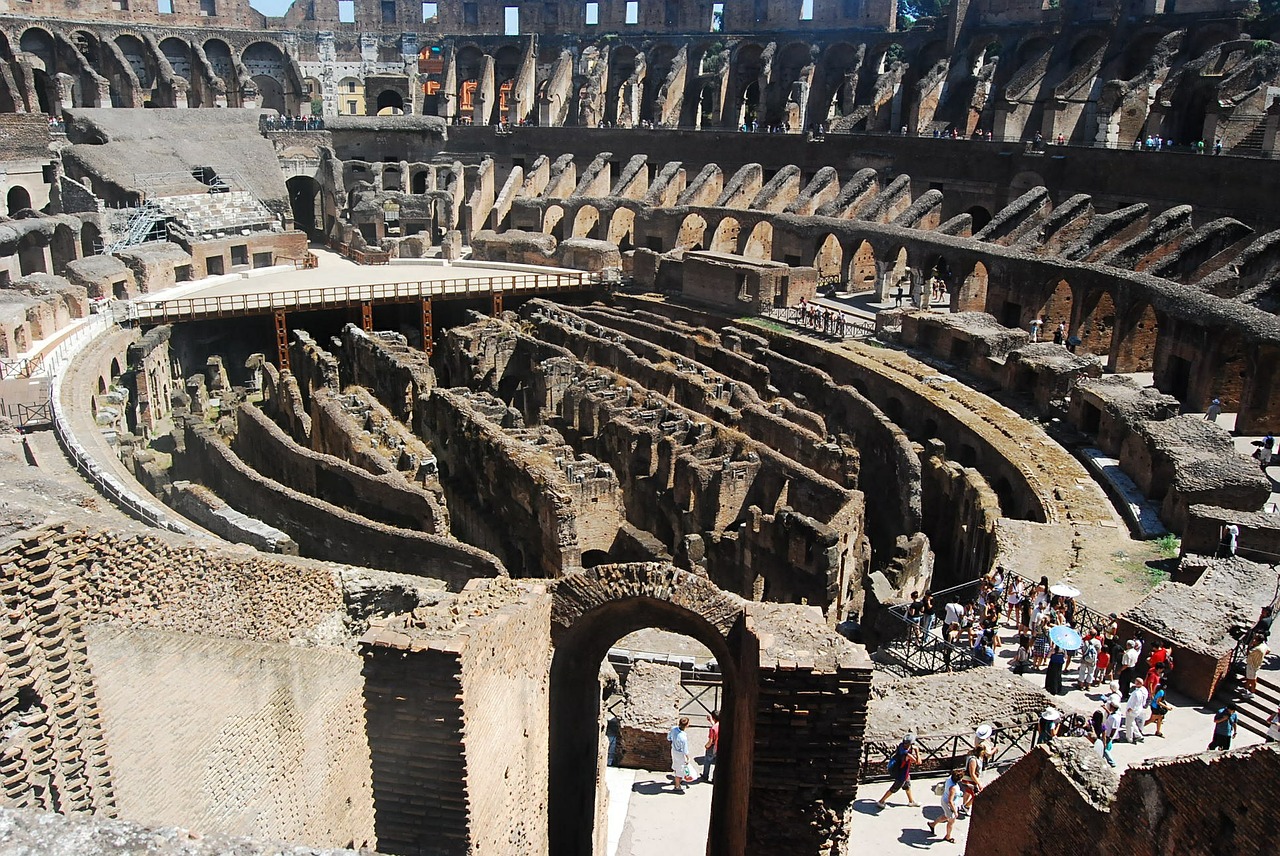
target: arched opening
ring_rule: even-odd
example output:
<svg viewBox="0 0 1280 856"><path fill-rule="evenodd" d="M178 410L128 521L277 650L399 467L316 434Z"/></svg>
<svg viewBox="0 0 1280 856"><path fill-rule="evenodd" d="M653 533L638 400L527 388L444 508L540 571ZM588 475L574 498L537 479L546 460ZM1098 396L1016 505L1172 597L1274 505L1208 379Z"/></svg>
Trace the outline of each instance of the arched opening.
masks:
<svg viewBox="0 0 1280 856"><path fill-rule="evenodd" d="M687 250L703 250L707 226L707 222L701 215L694 213L686 216L679 229L676 240L676 248Z"/></svg>
<svg viewBox="0 0 1280 856"><path fill-rule="evenodd" d="M735 218L725 217L718 223L713 235L709 249L716 252L736 254L741 225Z"/></svg>
<svg viewBox="0 0 1280 856"><path fill-rule="evenodd" d="M9 189L6 198L8 215L12 216L21 211L31 209L32 205L30 195L26 188L19 185L15 185Z"/></svg>
<svg viewBox="0 0 1280 856"><path fill-rule="evenodd" d="M1116 373L1147 372L1152 370L1159 330L1158 318L1151 304L1144 303L1131 309L1121 327L1117 329L1113 345L1109 368Z"/></svg>
<svg viewBox="0 0 1280 856"><path fill-rule="evenodd" d="M283 115L287 113L284 91L282 84L272 76L256 75L252 79L259 92L259 107L263 109L272 109Z"/></svg>
<svg viewBox="0 0 1280 856"><path fill-rule="evenodd" d="M318 204L320 185L315 179L309 176L293 176L286 181L295 228L306 232L311 240L321 240L324 235L324 228L320 216L320 208Z"/></svg>
<svg viewBox="0 0 1280 856"><path fill-rule="evenodd" d="M641 99L639 119L660 124L665 118L658 114L659 96L664 90L667 79L671 72L677 49L669 45L660 44L647 53L647 67Z"/></svg>
<svg viewBox="0 0 1280 856"><path fill-rule="evenodd" d="M458 51L455 62L456 78L455 102L459 119L470 123L475 117L477 86L484 62L484 55L476 45L467 45Z"/></svg>
<svg viewBox="0 0 1280 856"><path fill-rule="evenodd" d="M820 243L815 255L814 266L817 270L819 286L824 285L843 285L844 281L843 249L835 235L829 233Z"/></svg>
<svg viewBox="0 0 1280 856"><path fill-rule="evenodd" d="M631 104L634 85L632 78L636 71L636 63L637 51L630 46L620 45L610 53L608 74L609 88L605 96L604 121L615 124L632 124L636 118L634 114L639 106Z"/></svg>
<svg viewBox="0 0 1280 856"><path fill-rule="evenodd" d="M733 59L733 82L737 100L733 107L733 118L740 127L745 126L749 128L756 122L763 119L759 116L760 98L760 79L764 69L763 46L753 43L748 43L739 47ZM726 114L725 121L730 118Z"/></svg>
<svg viewBox="0 0 1280 856"><path fill-rule="evenodd" d="M424 194L428 192L429 174L428 170L419 170L412 173L410 185L412 194Z"/></svg>
<svg viewBox="0 0 1280 856"><path fill-rule="evenodd" d="M891 250L886 257L884 263L884 273L881 278L878 298L882 301L893 299L896 303L903 299L909 299L912 292L910 271L908 261L908 255L905 247L899 247Z"/></svg>
<svg viewBox="0 0 1280 856"><path fill-rule="evenodd" d="M976 262L973 269L960 285L952 294L952 309L957 312L974 311L985 311L987 302L987 295L989 275L987 267L982 262Z"/></svg>
<svg viewBox="0 0 1280 856"><path fill-rule="evenodd" d="M105 377L99 376L97 384L97 393L101 395L106 393L108 388L107 383Z"/></svg>
<svg viewBox="0 0 1280 856"><path fill-rule="evenodd" d="M231 52L227 43L219 39L210 39L203 44L204 53L213 72L224 84L228 107L238 107L243 106L239 83L236 74Z"/></svg>
<svg viewBox="0 0 1280 856"><path fill-rule="evenodd" d="M110 367L110 375L113 382L121 375L122 371L120 363L118 358L113 358Z"/></svg>
<svg viewBox="0 0 1280 856"><path fill-rule="evenodd" d="M740 651L748 646L730 646L731 633L746 633L740 606L709 583L670 568L652 574L667 579L671 593L663 592L654 583L625 584L601 599L591 590L604 569L595 568L567 578L556 585L552 634L554 647L550 678L550 706L548 814L551 852L564 856L590 856L601 831L596 830L597 782L600 777L600 731L594 725L601 721L600 665L611 647L630 634L652 628L688 637L707 649L718 664L723 683L720 734L710 813L708 853L742 852L745 843L747 791L750 785L750 750L755 716L741 684L760 667ZM706 607L690 599L701 596L727 609L727 617L713 624L705 617ZM697 742L690 740L690 754L696 754Z"/></svg>
<svg viewBox="0 0 1280 856"><path fill-rule="evenodd" d="M1053 290L1043 304L1039 314L1044 323L1042 335L1042 339L1051 339L1055 330L1064 321L1069 327L1072 318L1073 296L1070 284L1064 280L1059 280L1054 286Z"/></svg>
<svg viewBox="0 0 1280 856"><path fill-rule="evenodd" d="M628 208L619 208L614 213L609 226L607 240L617 245L622 252L634 248L634 230L635 212Z"/></svg>
<svg viewBox="0 0 1280 856"><path fill-rule="evenodd" d="M259 92L259 107L265 109L274 109L282 114L289 113L284 84L286 79L284 57L279 48L267 42L255 42L247 47L242 54L242 62Z"/></svg>
<svg viewBox="0 0 1280 856"><path fill-rule="evenodd" d="M831 46L825 51L821 64L822 93L814 103L814 113L810 118L810 124L817 122L828 122L840 116L848 115L854 108L853 82L856 78L854 73L859 63L858 51L849 43L842 42Z"/></svg>
<svg viewBox="0 0 1280 856"><path fill-rule="evenodd" d="M514 45L505 45L494 53L494 85L497 101L492 121L514 124L524 117L521 114L527 105L516 105L514 85L519 72L522 56L520 48Z"/></svg>
<svg viewBox="0 0 1280 856"><path fill-rule="evenodd" d="M772 224L767 221L760 221L752 230L743 246L742 255L749 257L768 260L772 258L773 230Z"/></svg>
<svg viewBox="0 0 1280 856"><path fill-rule="evenodd" d="M808 88L798 84L804 69L812 63L810 46L803 42L794 42L780 49L776 55L771 83L772 91L766 113L767 123L771 125L782 125L791 130L799 130Z"/></svg>
<svg viewBox="0 0 1280 856"><path fill-rule="evenodd" d="M64 224L59 224L55 229L50 244L50 255L54 273L62 273L68 263L76 259L78 242L74 233L70 227Z"/></svg>
<svg viewBox="0 0 1280 856"><path fill-rule="evenodd" d="M177 76L187 81L190 85L187 91L188 106L193 107L198 107L202 105L200 79L193 75L190 44L180 39L171 37L160 42L160 50Z"/></svg>
<svg viewBox="0 0 1280 856"><path fill-rule="evenodd" d="M970 207L966 212L971 216L971 234L976 234L982 230L992 219L992 214L986 207L978 205Z"/></svg>
<svg viewBox="0 0 1280 856"><path fill-rule="evenodd" d="M584 205L576 212L573 224L572 237L579 238L599 238L599 225L600 215L598 209L590 205Z"/></svg>
<svg viewBox="0 0 1280 856"><path fill-rule="evenodd" d="M80 232L81 256L86 257L100 253L102 249L101 232L94 223L86 222L82 224Z"/></svg>
<svg viewBox="0 0 1280 856"><path fill-rule="evenodd" d="M564 210L561 206L555 205L551 205L544 211L543 218L542 229L543 233L553 235L559 242L563 237L563 226Z"/></svg>
<svg viewBox="0 0 1280 856"><path fill-rule="evenodd" d="M1116 310L1110 293L1102 288L1097 290L1086 292L1080 303L1079 319L1075 327L1075 335L1082 341L1077 348L1077 353L1085 353L1105 356L1109 356L1111 350L1116 319Z"/></svg>
<svg viewBox="0 0 1280 856"><path fill-rule="evenodd" d="M376 104L376 114L381 116L392 115L404 115L404 107L403 96L398 91L392 90L385 90L377 95Z"/></svg>
<svg viewBox="0 0 1280 856"><path fill-rule="evenodd" d="M874 247L867 241L862 241L854 253L849 267L848 282L850 291L861 292L874 290L876 285L877 267Z"/></svg>

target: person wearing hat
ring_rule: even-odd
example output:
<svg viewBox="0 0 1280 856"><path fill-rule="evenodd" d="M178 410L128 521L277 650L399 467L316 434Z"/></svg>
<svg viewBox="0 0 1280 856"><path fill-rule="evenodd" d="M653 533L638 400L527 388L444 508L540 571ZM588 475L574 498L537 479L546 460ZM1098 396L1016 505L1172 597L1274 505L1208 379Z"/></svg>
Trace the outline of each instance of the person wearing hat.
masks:
<svg viewBox="0 0 1280 856"><path fill-rule="evenodd" d="M889 788L876 804L880 808L885 808L889 797L900 790L904 790L908 797L910 806L919 806L912 794L910 782L910 774L912 767L920 762L915 733L907 733L888 763L889 772L894 776L893 781Z"/></svg>
<svg viewBox="0 0 1280 856"><path fill-rule="evenodd" d="M994 748L990 741L993 731L992 725L984 723L975 730L974 746L967 758L961 783L963 798L962 812L967 811L971 805L975 795L982 790L980 779L985 767L985 761L991 755Z"/></svg>
<svg viewBox="0 0 1280 856"><path fill-rule="evenodd" d="M1222 410L1220 399L1214 397L1203 418L1211 422L1216 422L1219 415L1221 414Z"/></svg>
<svg viewBox="0 0 1280 856"><path fill-rule="evenodd" d="M1061 712L1055 707L1050 706L1041 713L1038 725L1035 743L1037 745L1051 742L1053 738L1057 736L1061 718Z"/></svg>

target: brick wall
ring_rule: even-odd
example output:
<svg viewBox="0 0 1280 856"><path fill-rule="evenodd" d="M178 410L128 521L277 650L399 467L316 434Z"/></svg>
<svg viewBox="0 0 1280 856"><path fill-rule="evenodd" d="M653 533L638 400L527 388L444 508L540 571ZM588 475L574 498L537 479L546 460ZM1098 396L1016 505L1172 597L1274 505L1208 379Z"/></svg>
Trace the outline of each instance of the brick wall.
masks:
<svg viewBox="0 0 1280 856"><path fill-rule="evenodd" d="M112 625L93 625L88 628L89 660L93 669L121 815L148 825L186 825L196 830L304 841L316 846L372 846L374 841L369 759L364 730L359 657L341 648L307 648Z"/></svg>
<svg viewBox="0 0 1280 856"><path fill-rule="evenodd" d="M546 788L550 599L542 590L496 587L492 603L466 592L456 601L445 601L442 612L416 614L412 619L375 624L362 640L368 729L372 757L379 846L389 852L438 854L547 853ZM482 591L490 585L478 582L474 589Z"/></svg>
<svg viewBox="0 0 1280 856"><path fill-rule="evenodd" d="M4 152L3 161L31 160L50 161L49 145L51 141L47 117L39 113L8 113L0 115L0 151Z"/></svg>

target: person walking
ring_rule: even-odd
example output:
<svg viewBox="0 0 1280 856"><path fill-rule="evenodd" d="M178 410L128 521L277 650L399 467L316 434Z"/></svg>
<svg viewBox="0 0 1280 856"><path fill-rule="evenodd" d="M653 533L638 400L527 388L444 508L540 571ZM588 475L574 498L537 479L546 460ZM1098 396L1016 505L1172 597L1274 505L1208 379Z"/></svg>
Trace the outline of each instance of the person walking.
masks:
<svg viewBox="0 0 1280 856"><path fill-rule="evenodd" d="M1208 750L1220 749L1229 750L1236 730L1238 717L1234 703L1229 702L1215 714L1213 738L1208 746Z"/></svg>
<svg viewBox="0 0 1280 856"><path fill-rule="evenodd" d="M893 781L889 788L876 804L880 808L885 808L889 797L900 790L905 791L909 801L908 806L918 806L911 791L910 776L912 767L920 762L916 741L916 734L908 733L903 739L888 763L888 771L893 775Z"/></svg>
<svg viewBox="0 0 1280 856"><path fill-rule="evenodd" d="M1150 700L1150 721L1155 727L1154 736L1164 738L1163 731L1164 716L1174 707L1168 701L1165 686L1161 682L1157 687Z"/></svg>
<svg viewBox="0 0 1280 856"><path fill-rule="evenodd" d="M1239 526L1232 522L1224 525L1221 530L1220 540L1219 557L1226 558L1234 557L1237 553L1239 537Z"/></svg>
<svg viewBox="0 0 1280 856"><path fill-rule="evenodd" d="M684 793L686 784L693 781L688 759L688 743L686 730L690 721L688 717L681 717L676 726L672 728L668 735L668 739L671 745L671 751L674 793Z"/></svg>
<svg viewBox="0 0 1280 856"><path fill-rule="evenodd" d="M1126 741L1132 744L1144 741L1143 729L1149 714L1149 694L1143 678L1136 678L1126 704Z"/></svg>
<svg viewBox="0 0 1280 856"><path fill-rule="evenodd" d="M981 776L985 768L985 762L993 747L990 741L993 731L992 725L984 723L976 729L973 748L966 759L963 777L961 781L961 789L963 796L961 811L968 811L974 798L982 789Z"/></svg>
<svg viewBox="0 0 1280 856"><path fill-rule="evenodd" d="M953 832L954 825L957 818L962 797L960 783L964 775L964 769L955 767L944 784L941 798L942 816L927 823L931 835L936 834L936 828L938 824L945 822L946 826L944 841L954 843Z"/></svg>
<svg viewBox="0 0 1280 856"><path fill-rule="evenodd" d="M1139 655L1139 651L1136 640L1130 639L1125 645L1120 665L1120 670L1117 675L1120 687L1121 698L1127 698L1133 685L1136 667Z"/></svg>
<svg viewBox="0 0 1280 856"><path fill-rule="evenodd" d="M1040 333L1044 323L1043 319L1037 316L1038 317L1033 318L1029 325L1030 331L1030 342L1035 343L1039 342Z"/></svg>
<svg viewBox="0 0 1280 856"><path fill-rule="evenodd" d="M1214 397L1204 416L1205 420L1216 423L1217 419L1223 410L1219 399Z"/></svg>
<svg viewBox="0 0 1280 856"><path fill-rule="evenodd" d="M712 782L712 773L718 752L718 742L720 726L718 710L714 710L709 714L710 724L708 738L704 747L702 780L708 783Z"/></svg>
<svg viewBox="0 0 1280 856"><path fill-rule="evenodd" d="M1252 641L1245 658L1246 673L1245 678L1247 697L1251 697L1256 692L1258 676L1258 672L1262 667L1269 652L1265 639L1260 635L1254 635Z"/></svg>
<svg viewBox="0 0 1280 856"><path fill-rule="evenodd" d="M1104 708L1107 712L1107 716L1104 722L1103 745L1103 757L1113 767L1117 766L1111 752L1114 742L1122 727L1121 700L1119 694L1112 694L1108 698Z"/></svg>

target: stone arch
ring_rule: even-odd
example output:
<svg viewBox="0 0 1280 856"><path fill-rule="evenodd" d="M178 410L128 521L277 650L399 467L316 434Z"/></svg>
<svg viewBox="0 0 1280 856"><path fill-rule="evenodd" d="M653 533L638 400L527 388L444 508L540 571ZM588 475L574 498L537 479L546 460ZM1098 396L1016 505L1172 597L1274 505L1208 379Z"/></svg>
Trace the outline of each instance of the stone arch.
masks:
<svg viewBox="0 0 1280 856"><path fill-rule="evenodd" d="M704 242L706 237L707 223L704 217L696 213L686 215L679 228L676 240L676 248L688 250L701 250L706 248Z"/></svg>
<svg viewBox="0 0 1280 856"><path fill-rule="evenodd" d="M404 101L401 93L393 89L387 89L378 94L375 105L377 115L404 115Z"/></svg>
<svg viewBox="0 0 1280 856"><path fill-rule="evenodd" d="M259 107L265 109L274 109L283 114L288 113L285 86L286 78L284 56L277 46L268 42L259 41L248 45L242 53L242 62L259 92Z"/></svg>
<svg viewBox="0 0 1280 856"><path fill-rule="evenodd" d="M1137 303L1119 317L1113 336L1112 347L1107 367L1115 373L1145 372L1152 370L1159 331L1159 321L1154 309L1149 302L1143 301Z"/></svg>
<svg viewBox="0 0 1280 856"><path fill-rule="evenodd" d="M320 186L316 179L310 176L298 175L289 178L286 182L295 229L306 232L311 239L321 239L324 234L324 228L318 216L321 212L319 202Z"/></svg>
<svg viewBox="0 0 1280 856"><path fill-rule="evenodd" d="M49 31L37 26L32 26L23 31L19 39L20 50L38 57L46 65L44 70L52 74L56 71L56 57L55 40Z"/></svg>
<svg viewBox="0 0 1280 856"><path fill-rule="evenodd" d="M551 852L568 856L590 856L593 846L600 734L591 725L599 721L598 669L610 646L629 633L653 626L689 636L709 648L720 665L725 685L716 779L710 818L709 853L745 853L754 718L746 682L760 666L744 642L751 634L746 625L746 603L704 579L666 564L602 565L568 575L555 583L552 590L552 637L554 648L550 678L550 712L548 809Z"/></svg>
<svg viewBox="0 0 1280 856"><path fill-rule="evenodd" d="M98 227L94 223L86 222L81 225L80 233L81 257L88 257L96 254L100 252L102 248L101 233Z"/></svg>
<svg viewBox="0 0 1280 856"><path fill-rule="evenodd" d="M565 212L561 206L557 205L551 205L546 208L543 214L542 232L546 234L552 234L559 242L563 237L564 227L563 223Z"/></svg>
<svg viewBox="0 0 1280 856"><path fill-rule="evenodd" d="M753 228L751 232L743 243L741 255L749 257L768 260L772 258L773 232L772 224L766 220L761 220Z"/></svg>
<svg viewBox="0 0 1280 856"><path fill-rule="evenodd" d="M209 64L215 75L224 83L228 107L239 107L243 105L240 86L230 46L223 39L213 38L204 42L202 47Z"/></svg>
<svg viewBox="0 0 1280 856"><path fill-rule="evenodd" d="M577 238L599 238L599 230L600 212L594 205L584 205L579 208L574 217L571 237Z"/></svg>
<svg viewBox="0 0 1280 856"><path fill-rule="evenodd" d="M877 296L879 300L884 301L893 297L900 287L904 296L910 295L912 290L911 275L907 250L902 246L895 246L890 249L880 261L882 272L880 276Z"/></svg>
<svg viewBox="0 0 1280 856"><path fill-rule="evenodd" d="M20 185L14 185L7 191L6 200L7 213L11 216L18 212L31 208L32 204L29 191L24 187Z"/></svg>
<svg viewBox="0 0 1280 856"><path fill-rule="evenodd" d="M844 284L845 280L843 258L843 249L838 238L833 234L829 233L819 242L815 253L814 266L817 270L818 279L820 284L824 282Z"/></svg>
<svg viewBox="0 0 1280 856"><path fill-rule="evenodd" d="M952 290L952 310L956 312L973 311L985 311L987 302L987 295L989 279L989 270L983 262L976 262L972 270L961 283L959 287Z"/></svg>
<svg viewBox="0 0 1280 856"><path fill-rule="evenodd" d="M112 359L110 370L110 376L113 383L122 373L122 369L118 357Z"/></svg>
<svg viewBox="0 0 1280 856"><path fill-rule="evenodd" d="M55 227L50 243L50 253L53 272L61 274L64 270L67 264L77 258L77 241L75 233L67 224L61 223Z"/></svg>
<svg viewBox="0 0 1280 856"><path fill-rule="evenodd" d="M857 248L852 255L849 266L847 281L852 292L874 290L876 286L877 274L876 253L874 247L866 240L860 242Z"/></svg>
<svg viewBox="0 0 1280 856"><path fill-rule="evenodd" d="M965 211L971 216L971 230L970 234L976 234L984 228L991 220L993 215L985 206L975 205Z"/></svg>
<svg viewBox="0 0 1280 856"><path fill-rule="evenodd" d="M1081 344L1076 352L1110 356L1116 320L1116 310L1111 293L1106 289L1101 288L1094 291L1086 291L1077 307L1077 321L1073 326L1074 334L1081 340Z"/></svg>
<svg viewBox="0 0 1280 856"><path fill-rule="evenodd" d="M1044 320L1042 338L1051 339L1054 330L1060 322L1066 321L1070 328L1074 299L1073 291L1071 285L1065 280L1060 279L1055 283L1042 304L1039 311L1038 316Z"/></svg>
<svg viewBox="0 0 1280 856"><path fill-rule="evenodd" d="M514 123L523 117L515 102L514 84L518 75L522 58L522 51L518 45L508 44L497 49L494 53L494 83L495 101L492 114L487 121L494 122ZM526 109L528 105L522 105L521 109Z"/></svg>
<svg viewBox="0 0 1280 856"><path fill-rule="evenodd" d="M622 252L634 248L635 230L634 226L635 220L635 213L631 208L621 207L616 209L610 221L607 236L608 241L617 245Z"/></svg>
<svg viewBox="0 0 1280 856"><path fill-rule="evenodd" d="M632 122L635 118L631 113L631 106L625 103L625 95L630 92L631 79L636 70L637 50L629 45L621 45L610 52L608 73L609 87L605 95L604 120L615 124L621 121Z"/></svg>
<svg viewBox="0 0 1280 856"><path fill-rule="evenodd" d="M737 219L732 217L724 217L718 223L712 237L709 250L717 252L736 254L741 225Z"/></svg>

